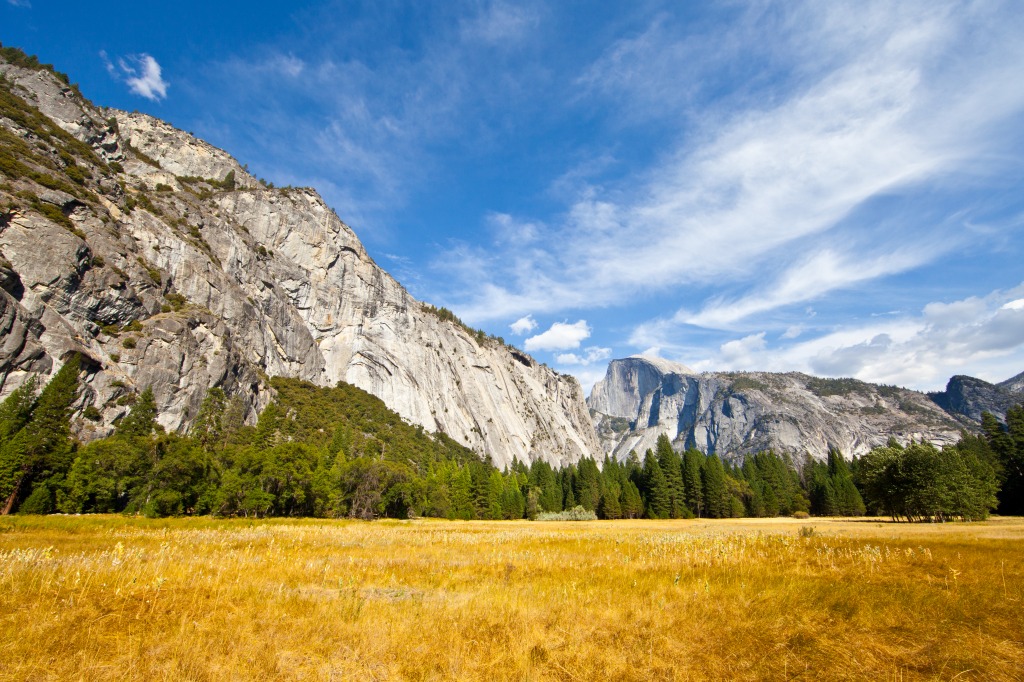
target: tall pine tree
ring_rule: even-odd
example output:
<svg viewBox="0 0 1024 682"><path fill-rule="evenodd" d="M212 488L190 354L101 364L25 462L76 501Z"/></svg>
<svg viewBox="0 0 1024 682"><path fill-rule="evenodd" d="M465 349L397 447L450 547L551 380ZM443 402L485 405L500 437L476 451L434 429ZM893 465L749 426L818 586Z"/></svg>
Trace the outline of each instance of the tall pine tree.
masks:
<svg viewBox="0 0 1024 682"><path fill-rule="evenodd" d="M80 358L74 353L41 392L29 420L4 446L0 459L11 473L10 478L2 483L5 487L0 492L5 498L0 514L11 514L28 491L29 511L43 513L54 511L56 487L71 466L73 454L69 423L72 405L77 396Z"/></svg>
<svg viewBox="0 0 1024 682"><path fill-rule="evenodd" d="M666 478L657 459L649 448L645 454L643 469L645 492L646 517L654 519L664 519L669 518L671 509L669 492Z"/></svg>
<svg viewBox="0 0 1024 682"><path fill-rule="evenodd" d="M659 464L665 476L669 498L669 517L674 518L685 518L692 515L687 508L685 500L685 490L682 472L682 460L674 450L667 435L661 434L658 438L656 447Z"/></svg>
<svg viewBox="0 0 1024 682"><path fill-rule="evenodd" d="M713 454L706 458L702 471L703 492L705 515L711 518L725 518L731 515L731 508L726 485L724 468L718 456Z"/></svg>

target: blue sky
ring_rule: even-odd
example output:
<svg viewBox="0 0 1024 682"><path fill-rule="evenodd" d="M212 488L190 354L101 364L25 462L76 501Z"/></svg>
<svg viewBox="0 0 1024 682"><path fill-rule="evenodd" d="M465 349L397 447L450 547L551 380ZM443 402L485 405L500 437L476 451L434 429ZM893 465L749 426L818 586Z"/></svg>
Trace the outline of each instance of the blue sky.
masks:
<svg viewBox="0 0 1024 682"><path fill-rule="evenodd" d="M588 391L610 358L650 352L702 370L795 370L934 390L958 372L997 382L1024 370L1024 10L1020 2L483 2L105 3L103 11L84 3L0 0L0 37L65 71L95 103L154 114L229 151L258 175L280 185L313 185L355 230L375 259L415 294L579 377Z"/></svg>

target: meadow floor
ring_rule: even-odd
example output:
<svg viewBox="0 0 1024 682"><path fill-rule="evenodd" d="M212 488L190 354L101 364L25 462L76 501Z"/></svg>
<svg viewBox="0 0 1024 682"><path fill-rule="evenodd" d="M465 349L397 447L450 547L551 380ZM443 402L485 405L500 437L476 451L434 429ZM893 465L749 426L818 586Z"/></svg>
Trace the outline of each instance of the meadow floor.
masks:
<svg viewBox="0 0 1024 682"><path fill-rule="evenodd" d="M977 524L911 525L868 519L640 521L564 523L497 522L147 519L96 517L0 517L0 680L219 680L274 679L337 680L701 680L705 679L1024 680L1024 519L997 519Z"/></svg>

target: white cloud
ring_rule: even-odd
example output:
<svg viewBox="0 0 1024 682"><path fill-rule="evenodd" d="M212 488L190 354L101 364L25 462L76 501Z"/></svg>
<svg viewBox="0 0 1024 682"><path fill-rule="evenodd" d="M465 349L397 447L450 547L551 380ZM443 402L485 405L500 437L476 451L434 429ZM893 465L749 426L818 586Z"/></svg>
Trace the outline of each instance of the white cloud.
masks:
<svg viewBox="0 0 1024 682"><path fill-rule="evenodd" d="M525 351L557 351L578 348L583 340L589 337L591 333L591 329L584 320L580 320L574 324L564 323L555 323L546 331L540 334L526 339L524 343Z"/></svg>
<svg viewBox="0 0 1024 682"><path fill-rule="evenodd" d="M572 353L560 354L556 356L556 362L561 365L573 365L586 366L604 361L611 357L611 348L595 347L585 348L583 355Z"/></svg>
<svg viewBox="0 0 1024 682"><path fill-rule="evenodd" d="M864 380L930 390L939 388L954 374L970 373L996 383L1024 370L1024 305L1019 305L1024 289L1023 284L1010 291L995 291L984 297L973 297L951 302L934 302L925 306L918 315L909 315L848 327L791 345L769 346L763 332L724 343L716 355L691 364L697 369L728 370L802 371L827 376L850 376Z"/></svg>
<svg viewBox="0 0 1024 682"><path fill-rule="evenodd" d="M535 222L519 221L509 214L503 213L492 213L487 216L486 220L492 231L495 241L499 244L506 244L521 247L537 240L538 236L544 231L543 226Z"/></svg>
<svg viewBox="0 0 1024 682"><path fill-rule="evenodd" d="M911 248L866 259L863 254L853 257L837 253L830 249L811 254L788 268L775 280L757 289L752 293L735 301L714 300L698 313L693 315L685 311L676 316L677 321L704 327L725 328L748 316L820 297L838 288L849 287L857 283L878 278L885 275L902 272L929 261L933 256L935 245L919 244Z"/></svg>
<svg viewBox="0 0 1024 682"><path fill-rule="evenodd" d="M504 44L520 42L539 24L539 17L527 8L503 2L493 2L479 14L472 18L462 22L462 36L463 40L476 41L491 44Z"/></svg>
<svg viewBox="0 0 1024 682"><path fill-rule="evenodd" d="M467 254L483 260L492 286L464 288L472 297L458 307L468 319L483 320L522 314L621 304L638 296L682 286L729 283L750 289L731 301L709 301L694 321L727 327L744 317L919 267L954 248L963 237L960 225L918 217L910 203L900 224L885 224L857 216L880 197L912 197L923 188L941 189L961 173L975 177L1000 171L1001 127L1024 110L1024 90L1017 86L1024 50L1024 14L923 3L868 3L857 8L817 3L788 3L771 25L779 30L762 51L785 66L781 84L765 93L740 92L689 123L684 136L641 175L631 175L614 188L583 187L565 213L565 220L529 251ZM603 64L615 72L601 96L627 100L637 79L653 92L677 90L676 80L688 65L677 54L671 68L646 69L654 55L672 52L677 35L655 24L639 38L645 45L615 44L582 84L594 89ZM735 50L749 38L765 41L764 18L753 9L724 40ZM759 287L768 273L776 288ZM801 278L810 275L814 286L801 286Z"/></svg>
<svg viewBox="0 0 1024 682"><path fill-rule="evenodd" d="M766 348L766 332L761 332L740 339L727 342L721 345L720 350L722 358L724 361L733 365L746 365L752 356Z"/></svg>
<svg viewBox="0 0 1024 682"><path fill-rule="evenodd" d="M534 330L537 326L537 322L533 319L532 315L526 315L512 323L509 327L512 332L517 335L524 335Z"/></svg>
<svg viewBox="0 0 1024 682"><path fill-rule="evenodd" d="M162 78L162 70L158 62L151 56L145 53L118 59L116 69L105 52L101 50L100 54L109 73L116 78L123 79L131 91L141 96L154 101L159 101L166 97L168 83Z"/></svg>
<svg viewBox="0 0 1024 682"><path fill-rule="evenodd" d="M8 0L8 4L9 4L15 7L30 8L32 7L30 0Z"/></svg>

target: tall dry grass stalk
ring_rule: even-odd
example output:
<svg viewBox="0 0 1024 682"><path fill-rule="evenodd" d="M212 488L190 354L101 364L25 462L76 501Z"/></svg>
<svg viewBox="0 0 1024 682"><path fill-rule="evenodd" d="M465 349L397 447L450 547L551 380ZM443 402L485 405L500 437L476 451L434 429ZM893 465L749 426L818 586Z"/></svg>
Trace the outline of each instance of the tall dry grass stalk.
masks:
<svg viewBox="0 0 1024 682"><path fill-rule="evenodd" d="M983 524L913 526L868 522L774 520L556 523L254 521L194 519L152 521L117 517L23 517L0 520L0 678L14 680L83 679L195 680L300 679L312 680L889 679L1014 680L1024 676L1024 520L997 519Z"/></svg>

